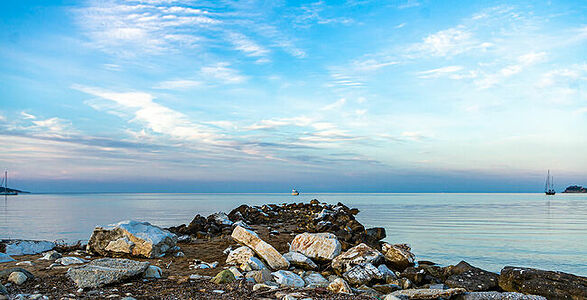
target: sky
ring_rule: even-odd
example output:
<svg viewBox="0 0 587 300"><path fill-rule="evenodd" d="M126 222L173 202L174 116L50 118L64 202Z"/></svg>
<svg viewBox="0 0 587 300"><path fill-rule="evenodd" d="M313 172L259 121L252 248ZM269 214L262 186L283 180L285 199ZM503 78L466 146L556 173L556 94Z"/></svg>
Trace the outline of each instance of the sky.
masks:
<svg viewBox="0 0 587 300"><path fill-rule="evenodd" d="M572 184L587 184L587 1L429 1L411 0L381 1L359 0L335 1L215 1L164 0L34 1L0 1L0 167L9 170L11 186L36 192L287 192L295 187L302 192L541 192L548 168L554 173L557 190Z"/></svg>

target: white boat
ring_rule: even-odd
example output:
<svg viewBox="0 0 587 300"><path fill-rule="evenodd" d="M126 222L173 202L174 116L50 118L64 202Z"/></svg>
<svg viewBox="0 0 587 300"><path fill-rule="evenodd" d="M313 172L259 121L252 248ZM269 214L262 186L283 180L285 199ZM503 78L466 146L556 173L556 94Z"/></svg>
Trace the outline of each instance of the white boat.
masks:
<svg viewBox="0 0 587 300"><path fill-rule="evenodd" d="M550 170L548 170L545 186L545 194L548 195L555 195L556 191L555 193L554 187L553 176L550 175Z"/></svg>
<svg viewBox="0 0 587 300"><path fill-rule="evenodd" d="M296 189L292 189L292 193L290 193L294 196L300 195L299 194L299 193Z"/></svg>

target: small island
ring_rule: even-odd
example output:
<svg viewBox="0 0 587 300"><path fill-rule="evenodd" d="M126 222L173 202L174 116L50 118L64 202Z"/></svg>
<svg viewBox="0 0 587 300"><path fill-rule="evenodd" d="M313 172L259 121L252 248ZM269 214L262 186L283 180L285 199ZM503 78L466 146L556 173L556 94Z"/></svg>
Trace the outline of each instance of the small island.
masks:
<svg viewBox="0 0 587 300"><path fill-rule="evenodd" d="M30 192L18 190L17 189L13 189L4 187L0 187L0 195L16 195L22 193L30 193Z"/></svg>
<svg viewBox="0 0 587 300"><path fill-rule="evenodd" d="M580 186L576 185L572 185L572 186L567 187L563 193L587 193L587 188Z"/></svg>

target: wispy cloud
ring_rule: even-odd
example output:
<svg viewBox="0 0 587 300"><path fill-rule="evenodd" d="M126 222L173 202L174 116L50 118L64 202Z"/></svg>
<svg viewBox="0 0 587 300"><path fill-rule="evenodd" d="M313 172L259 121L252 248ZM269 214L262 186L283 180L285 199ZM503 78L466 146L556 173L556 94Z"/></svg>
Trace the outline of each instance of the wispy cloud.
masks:
<svg viewBox="0 0 587 300"><path fill-rule="evenodd" d="M201 75L205 78L210 78L214 79L219 83L236 84L241 83L247 80L247 77L241 74L235 69L230 67L229 63L222 62L214 65L206 66L202 67L200 71Z"/></svg>
<svg viewBox="0 0 587 300"><path fill-rule="evenodd" d="M202 85L202 82L194 80L178 79L177 80L173 80L165 81L161 82L154 86L154 88L159 89L177 90L180 89L188 89L198 87Z"/></svg>

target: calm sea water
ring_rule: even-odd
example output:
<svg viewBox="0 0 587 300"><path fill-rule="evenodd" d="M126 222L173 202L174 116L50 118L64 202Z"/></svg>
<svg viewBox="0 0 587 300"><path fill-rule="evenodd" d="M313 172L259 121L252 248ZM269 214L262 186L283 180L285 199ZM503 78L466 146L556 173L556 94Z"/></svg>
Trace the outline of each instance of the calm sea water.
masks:
<svg viewBox="0 0 587 300"><path fill-rule="evenodd" d="M457 263L461 260L492 271L498 271L505 265L524 266L563 271L585 276L587 272L587 194L561 194L548 197L542 194L305 194L295 197L285 194L32 194L0 199L0 238L44 239L49 240L63 239L67 241L86 240L96 224L107 224L127 219L145 220L160 226L167 226L189 223L195 214L207 215L217 211L228 211L241 204L255 205L268 203L305 202L315 198L328 203L342 202L361 211L357 219L367 226L378 226L386 228L389 243L409 243L418 260L431 260L445 265Z"/></svg>

